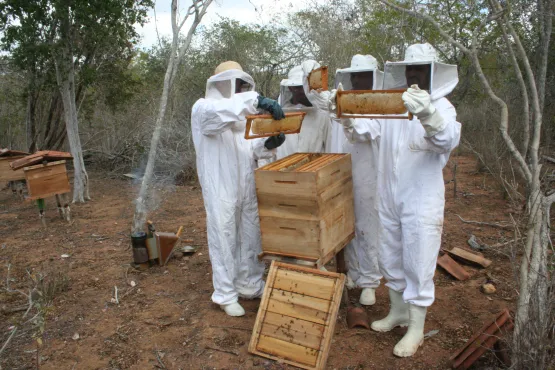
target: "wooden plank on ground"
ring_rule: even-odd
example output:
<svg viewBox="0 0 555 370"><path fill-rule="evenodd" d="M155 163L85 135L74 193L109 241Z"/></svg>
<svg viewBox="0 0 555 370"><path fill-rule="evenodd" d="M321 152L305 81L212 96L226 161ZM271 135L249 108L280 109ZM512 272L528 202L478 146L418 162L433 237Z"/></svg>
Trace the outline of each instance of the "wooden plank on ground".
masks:
<svg viewBox="0 0 555 370"><path fill-rule="evenodd" d="M318 357L319 351L296 344L263 335L261 335L257 345L257 349L283 358L289 360L297 362L306 366L315 366Z"/></svg>
<svg viewBox="0 0 555 370"><path fill-rule="evenodd" d="M437 259L437 264L446 271L452 276L461 281L467 280L471 275L460 265L447 254L445 254Z"/></svg>
<svg viewBox="0 0 555 370"><path fill-rule="evenodd" d="M310 307L308 300L304 300L303 304L297 304L287 301L285 296L277 295L273 291L268 304L267 311L275 313L295 317L308 321L320 324L325 324L328 315L327 311L323 311ZM306 297L310 299L314 297ZM301 299L296 300L301 302Z"/></svg>
<svg viewBox="0 0 555 370"><path fill-rule="evenodd" d="M335 283L334 279L322 278L304 273L288 270L278 270L275 281L274 288L288 291L313 297L329 300L331 300L333 293L333 288Z"/></svg>
<svg viewBox="0 0 555 370"><path fill-rule="evenodd" d="M261 334L266 336L275 338L317 350L319 350L322 338L321 334L314 335L303 332L290 329L288 325L289 321L298 321L298 319L290 318L290 319L280 326L271 324L267 322L263 323ZM271 314L269 311L267 314Z"/></svg>
<svg viewBox="0 0 555 370"><path fill-rule="evenodd" d="M472 263L477 264L485 268L491 265L492 261L487 259L482 256L467 250L456 247L452 249L447 251L446 252L455 257L468 262Z"/></svg>
<svg viewBox="0 0 555 370"><path fill-rule="evenodd" d="M345 275L332 272L322 271L306 267L287 264L273 261L268 275L268 279L249 346L249 352L258 355L305 369L318 370L324 370L331 344L345 280Z"/></svg>

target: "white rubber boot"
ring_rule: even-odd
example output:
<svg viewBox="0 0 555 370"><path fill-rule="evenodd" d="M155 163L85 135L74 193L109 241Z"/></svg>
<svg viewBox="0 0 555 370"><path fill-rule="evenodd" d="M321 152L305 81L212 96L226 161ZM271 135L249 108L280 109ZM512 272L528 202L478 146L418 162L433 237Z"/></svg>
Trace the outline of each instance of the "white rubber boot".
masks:
<svg viewBox="0 0 555 370"><path fill-rule="evenodd" d="M396 345L393 352L397 357L409 357L415 354L419 346L423 343L424 335L424 325L427 309L428 308L414 305L409 305L409 325L407 333L405 335Z"/></svg>
<svg viewBox="0 0 555 370"><path fill-rule="evenodd" d="M234 317L244 316L245 315L245 311L241 305L237 302L225 305L220 305L220 307L224 310L227 315Z"/></svg>
<svg viewBox="0 0 555 370"><path fill-rule="evenodd" d="M347 275L346 284L345 282L347 289L354 289L356 286L354 282L351 277Z"/></svg>
<svg viewBox="0 0 555 370"><path fill-rule="evenodd" d="M369 306L373 305L376 303L375 290L374 288L363 288L359 301L361 305Z"/></svg>
<svg viewBox="0 0 555 370"><path fill-rule="evenodd" d="M397 292L389 288L390 306L391 304L390 310L387 316L383 319L376 321L374 321L371 325L372 330L380 332L387 332L398 326L405 327L409 324L409 307L408 303L405 303L403 299L403 292Z"/></svg>

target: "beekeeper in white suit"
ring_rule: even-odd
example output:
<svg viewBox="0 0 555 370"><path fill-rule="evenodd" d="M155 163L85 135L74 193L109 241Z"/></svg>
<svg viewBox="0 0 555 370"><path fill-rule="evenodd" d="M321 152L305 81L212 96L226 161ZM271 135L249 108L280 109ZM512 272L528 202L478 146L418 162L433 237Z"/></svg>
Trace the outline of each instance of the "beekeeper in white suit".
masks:
<svg viewBox="0 0 555 370"><path fill-rule="evenodd" d="M381 275L378 262L378 217L376 206L377 171L379 150L379 140L372 140L368 135L358 135L352 130L346 130L337 122L333 122L329 141L331 145L329 149L333 152L351 152L353 180L353 191L355 214L355 237L346 248L345 254L348 271L347 288L353 288L357 286L363 288L359 301L362 305L372 305L376 303L375 292L380 283ZM372 55L353 55L350 68L338 69L336 73L336 85L339 89L348 90L376 90L381 89L383 82L383 72L379 71L377 61ZM368 125L368 119L357 118L361 125ZM335 98L336 90L331 93ZM335 110L334 103L331 108Z"/></svg>
<svg viewBox="0 0 555 370"><path fill-rule="evenodd" d="M394 348L394 354L401 357L412 356L423 342L424 326L427 308L434 302L434 287L433 278L441 240L444 212L444 184L442 170L448 160L450 153L459 143L461 124L457 122L455 109L445 97L454 89L458 82L457 66L438 63L435 50L430 44L415 44L406 49L404 62L385 63L384 89L410 88L403 95L404 104L415 117L411 120L406 119L365 121L348 119L342 120L346 130L380 141L378 172L378 210L380 223L379 256L381 270L387 281L391 306L389 314L384 319L373 322L371 326L374 331L387 332L398 326L408 326L408 332Z"/></svg>
<svg viewBox="0 0 555 370"><path fill-rule="evenodd" d="M256 298L262 294L264 286L262 278L265 266L257 260L257 256L261 250L260 229L254 178L254 171L257 159L270 157L275 149L285 140L283 136L248 141L244 139L246 122L245 115L256 114L259 108L268 111L277 119L283 118L283 112L276 101L263 97L254 91L255 84L251 76L244 72L237 62L224 62L217 67L214 74L207 82L206 97L198 100L193 106L191 124L197 162L197 169L203 195L207 218L207 231L209 254L212 265L214 292L211 299L217 304L230 316L241 316L246 313L238 302L238 298Z"/></svg>

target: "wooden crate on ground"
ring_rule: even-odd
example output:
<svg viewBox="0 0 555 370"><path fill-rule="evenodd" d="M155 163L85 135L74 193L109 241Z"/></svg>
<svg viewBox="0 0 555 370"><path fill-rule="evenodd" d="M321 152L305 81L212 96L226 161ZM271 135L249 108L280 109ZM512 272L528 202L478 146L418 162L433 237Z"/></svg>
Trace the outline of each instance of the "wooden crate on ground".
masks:
<svg viewBox="0 0 555 370"><path fill-rule="evenodd" d="M53 196L67 193L71 191L69 180L66 168L66 161L58 161L49 163L37 165L29 167L24 167L24 171L29 195L28 200L42 199Z"/></svg>
<svg viewBox="0 0 555 370"><path fill-rule="evenodd" d="M344 286L345 276L341 274L292 265L273 261L269 271L268 277L249 346L249 352L257 355L287 363L305 369L324 369L327 360Z"/></svg>
<svg viewBox="0 0 555 370"><path fill-rule="evenodd" d="M25 156L20 156L0 157L0 182L5 182L21 180L25 180L25 175L23 169L13 170L10 166L10 162L23 158Z"/></svg>
<svg viewBox="0 0 555 370"><path fill-rule="evenodd" d="M350 154L297 153L255 170L256 187L262 238L262 258L284 257L305 260L319 267L331 260L354 236L354 212L351 159Z"/></svg>

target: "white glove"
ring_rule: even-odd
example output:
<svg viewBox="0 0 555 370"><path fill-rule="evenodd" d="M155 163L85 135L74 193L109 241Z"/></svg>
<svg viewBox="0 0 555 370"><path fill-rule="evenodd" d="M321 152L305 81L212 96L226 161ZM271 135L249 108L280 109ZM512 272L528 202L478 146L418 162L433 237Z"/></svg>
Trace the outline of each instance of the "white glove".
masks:
<svg viewBox="0 0 555 370"><path fill-rule="evenodd" d="M446 125L443 118L433 105L429 94L425 91L420 89L417 85L412 85L402 96L405 107L419 119L426 132L426 136L431 137L444 130Z"/></svg>
<svg viewBox="0 0 555 370"><path fill-rule="evenodd" d="M341 117L340 122L344 127L345 129L350 130L354 125L354 119L352 118L342 118Z"/></svg>
<svg viewBox="0 0 555 370"><path fill-rule="evenodd" d="M420 119L424 118L431 115L435 112L435 107L431 103L431 99L429 94L425 90L421 90L417 85L412 85L407 91L402 94L402 98L405 106L407 110L416 116Z"/></svg>
<svg viewBox="0 0 555 370"><path fill-rule="evenodd" d="M328 100L328 107L330 112L336 114L337 106L336 99L338 90L343 90L343 87L341 83L340 82L337 89L333 89L330 94Z"/></svg>

